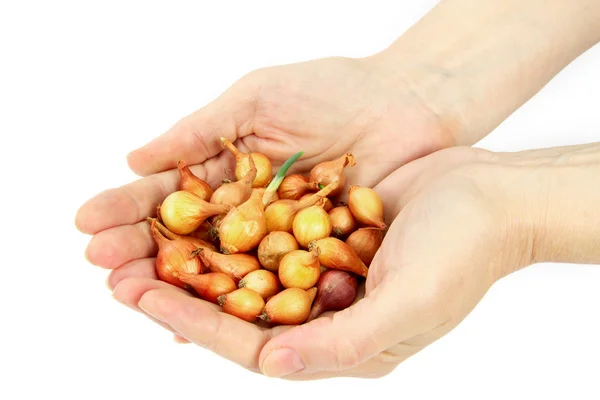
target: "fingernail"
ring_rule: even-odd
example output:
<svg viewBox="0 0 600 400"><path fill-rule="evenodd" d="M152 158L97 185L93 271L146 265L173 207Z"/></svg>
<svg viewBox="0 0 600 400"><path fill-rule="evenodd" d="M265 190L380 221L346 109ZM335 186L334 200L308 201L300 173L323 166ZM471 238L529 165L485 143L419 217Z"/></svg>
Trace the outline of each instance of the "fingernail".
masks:
<svg viewBox="0 0 600 400"><path fill-rule="evenodd" d="M290 348L280 348L272 351L268 354L262 366L262 371L265 376L277 378L286 376L295 372L303 370L305 366L299 354L294 350Z"/></svg>

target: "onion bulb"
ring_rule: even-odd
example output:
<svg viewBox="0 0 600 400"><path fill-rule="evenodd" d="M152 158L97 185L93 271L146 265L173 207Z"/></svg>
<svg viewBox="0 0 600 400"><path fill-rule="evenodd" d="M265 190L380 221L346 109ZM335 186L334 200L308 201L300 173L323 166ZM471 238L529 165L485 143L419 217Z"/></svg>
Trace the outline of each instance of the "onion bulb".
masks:
<svg viewBox="0 0 600 400"><path fill-rule="evenodd" d="M291 325L297 325L303 323L309 315L312 303L316 295L317 289L314 287L308 290L304 290L297 288L288 288L279 293L268 300L264 308L260 314L260 318L266 322L274 324Z"/></svg>
<svg viewBox="0 0 600 400"><path fill-rule="evenodd" d="M262 297L256 292L250 289L245 288L241 288L227 294L224 294L218 297L218 304L223 307L223 311L249 322L254 322L264 309L265 303Z"/></svg>
<svg viewBox="0 0 600 400"><path fill-rule="evenodd" d="M180 273L179 278L183 282L191 287L201 299L217 304L218 304L218 296L232 292L237 289L235 282L226 274L215 272L200 274Z"/></svg>
<svg viewBox="0 0 600 400"><path fill-rule="evenodd" d="M313 205L299 211L294 218L293 223L293 233L298 242L302 247L307 248L310 242L324 238L329 237L332 231L332 224L328 213L319 205Z"/></svg>
<svg viewBox="0 0 600 400"><path fill-rule="evenodd" d="M344 168L349 165L354 166L355 164L353 155L349 152L334 160L322 162L314 167L310 172L310 176L309 181L315 183L323 185L327 185L335 180L339 180L340 184L338 188L331 193L331 196L335 196L341 193L346 183L346 179L344 173Z"/></svg>
<svg viewBox="0 0 600 400"><path fill-rule="evenodd" d="M291 232L293 228L293 221L298 211L305 208L316 204L321 199L327 196L338 187L339 183L340 182L336 181L331 183L320 191L300 200L291 200L287 199L276 201L270 204L265 210L266 227L268 232L277 231Z"/></svg>
<svg viewBox="0 0 600 400"><path fill-rule="evenodd" d="M233 207L218 225L218 233L221 245L222 252L226 254L231 254L248 252L256 247L267 233L264 208L261 197L258 193L254 192L249 199L238 207Z"/></svg>
<svg viewBox="0 0 600 400"><path fill-rule="evenodd" d="M281 259L287 254L292 251L300 248L298 243L291 233L279 231L274 231L266 235L259 244L257 253L259 261L264 268L273 272L277 272L278 270Z"/></svg>
<svg viewBox="0 0 600 400"><path fill-rule="evenodd" d="M348 244L334 237L329 237L314 241L309 244L309 249L313 251L314 247L319 249L319 260L322 266L327 268L341 270L354 273L367 278L368 272L368 268L353 249Z"/></svg>
<svg viewBox="0 0 600 400"><path fill-rule="evenodd" d="M256 270L260 269L260 265L254 256L247 254L233 254L227 255L208 249L201 248L194 252L207 267L213 272L220 272L225 274L232 278L237 283L249 273Z"/></svg>
<svg viewBox="0 0 600 400"><path fill-rule="evenodd" d="M308 192L316 191L320 190L319 184L314 182L309 184L308 178L303 175L299 174L293 174L285 177L282 182L278 190L279 198L284 199L299 200L302 196Z"/></svg>
<svg viewBox="0 0 600 400"><path fill-rule="evenodd" d="M250 164L251 168L243 178L235 182L228 183L224 183L218 188L214 192L209 201L214 204L227 204L233 206L239 206L250 198L252 191L252 185L257 173L257 169L252 161L254 159L250 157Z"/></svg>
<svg viewBox="0 0 600 400"><path fill-rule="evenodd" d="M366 225L385 229L386 225L384 221L384 213L382 200L375 190L365 187L354 185L350 187L348 197L348 205L352 213L358 221Z"/></svg>
<svg viewBox="0 0 600 400"><path fill-rule="evenodd" d="M208 201L213 193L212 189L209 184L192 173L190 169L184 161L180 160L177 164L177 168L180 176L180 190L189 192L195 194L203 200Z"/></svg>
<svg viewBox="0 0 600 400"><path fill-rule="evenodd" d="M199 274L202 269L201 263L197 258L192 256L192 252L197 248L194 244L188 241L177 238L171 240L167 238L161 233L157 227L157 221L153 219L151 227L151 234L158 246L158 252L156 258L156 272L159 279L178 287L186 289L188 287L179 278L179 274L185 272L193 274Z"/></svg>
<svg viewBox="0 0 600 400"><path fill-rule="evenodd" d="M221 205L209 203L192 193L184 191L177 191L170 194L162 203L160 207L160 214L165 225L170 231L180 235L188 235L194 231L208 218L215 215L228 213L232 206L221 204Z"/></svg>
<svg viewBox="0 0 600 400"><path fill-rule="evenodd" d="M309 252L304 250L295 250L285 255L280 262L278 273L279 279L282 284L286 288L294 287L306 290L314 286L318 281L321 271L321 267L319 259L319 250L316 248Z"/></svg>
<svg viewBox="0 0 600 400"><path fill-rule="evenodd" d="M260 269L251 272L244 277L239 283L239 288L245 287L255 291L261 295L265 299L272 297L281 290L281 285L276 275L267 270Z"/></svg>
<svg viewBox="0 0 600 400"><path fill-rule="evenodd" d="M355 218L351 212L348 206L338 206L329 211L329 216L331 220L333 235L339 238L346 237L357 229L357 222Z"/></svg>
<svg viewBox="0 0 600 400"><path fill-rule="evenodd" d="M354 249L366 266L370 266L371 263L376 253L382 244L384 235L384 231L379 228L368 227L364 228L361 228L352 233L346 240L347 244Z"/></svg>
<svg viewBox="0 0 600 400"><path fill-rule="evenodd" d="M317 291L316 298L306 322L310 321L326 311L338 311L348 307L355 301L358 291L357 278L353 275L344 271L336 270L328 270L322 274L316 285Z"/></svg>

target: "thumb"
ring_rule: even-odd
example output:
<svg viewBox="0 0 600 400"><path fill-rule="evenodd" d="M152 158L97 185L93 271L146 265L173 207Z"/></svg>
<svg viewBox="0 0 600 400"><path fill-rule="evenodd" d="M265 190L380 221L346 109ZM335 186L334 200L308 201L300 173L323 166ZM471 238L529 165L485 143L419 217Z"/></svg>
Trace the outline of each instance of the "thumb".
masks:
<svg viewBox="0 0 600 400"><path fill-rule="evenodd" d="M256 86L253 79L243 78L231 87L218 98L201 109L183 118L167 131L140 148L133 151L127 156L128 163L132 171L141 176L145 176L175 168L178 160L183 160L189 165L201 163L210 158L215 156L222 151L222 145L219 138L224 137L233 142L238 138L252 133L251 122L254 116L254 101L256 93Z"/></svg>
<svg viewBox="0 0 600 400"><path fill-rule="evenodd" d="M264 375L272 377L282 377L297 372L305 374L328 371L342 371L353 368L397 343L400 336L413 334L410 332L402 332L397 325L396 311L392 305L398 302L398 294L395 280L384 281L364 298L345 310L336 313L329 317L320 317L308 323L293 328L273 338L265 345L260 354L259 364ZM406 330L412 330L412 326L405 326Z"/></svg>

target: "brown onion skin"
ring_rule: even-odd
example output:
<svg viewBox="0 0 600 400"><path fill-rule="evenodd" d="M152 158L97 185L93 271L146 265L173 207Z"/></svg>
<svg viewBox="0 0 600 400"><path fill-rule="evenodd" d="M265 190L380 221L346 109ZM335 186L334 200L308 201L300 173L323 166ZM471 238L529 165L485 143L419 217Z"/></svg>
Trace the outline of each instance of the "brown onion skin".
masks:
<svg viewBox="0 0 600 400"><path fill-rule="evenodd" d="M287 232L277 231L273 231L266 235L259 244L257 253L259 261L264 268L272 272L277 272L278 270L281 259L287 254L292 251L301 249L293 235Z"/></svg>
<svg viewBox="0 0 600 400"><path fill-rule="evenodd" d="M272 178L272 168L271 161L263 154L255 152L247 154L240 151L228 140L225 138L221 138L224 147L229 150L236 160L235 175L237 180L241 180L248 172L251 168L250 156L257 169L257 173L252 185L254 188L261 187L266 187L270 182Z"/></svg>
<svg viewBox="0 0 600 400"><path fill-rule="evenodd" d="M339 239L332 237L327 237L329 238L320 239L310 243L308 249L319 248L319 260L322 266L331 269L341 270L354 273L366 278L368 275L368 268L353 249L347 244Z"/></svg>
<svg viewBox="0 0 600 400"><path fill-rule="evenodd" d="M297 287L306 291L315 285L319 278L321 270L321 266L319 262L319 249L314 249L310 252L303 250L295 250L285 255L280 262L278 273L279 280L285 288Z"/></svg>
<svg viewBox="0 0 600 400"><path fill-rule="evenodd" d="M318 183L309 183L308 178L300 174L292 174L285 177L281 183L278 189L279 198L284 199L298 200L304 195L309 192L315 192L320 189Z"/></svg>
<svg viewBox="0 0 600 400"><path fill-rule="evenodd" d="M314 205L320 202L334 190L339 187L339 181L336 180L317 192L303 197L299 200L293 200L285 199L273 202L265 208L265 215L267 232L280 231L291 232L293 228L293 222L297 213L301 210Z"/></svg>
<svg viewBox="0 0 600 400"><path fill-rule="evenodd" d="M161 204L160 213L164 225L171 231L180 235L188 235L194 231L208 218L215 215L224 214L230 211L231 206L213 204L203 200L192 193L184 191L177 191L170 194Z"/></svg>
<svg viewBox="0 0 600 400"><path fill-rule="evenodd" d="M255 249L266 235L267 231L264 208L262 201L258 193L254 192L248 200L238 207L233 207L229 213L223 218L218 225L218 233L221 245L222 252L226 254L244 253Z"/></svg>
<svg viewBox="0 0 600 400"><path fill-rule="evenodd" d="M311 306L317 290L315 287L308 290L304 290L297 288L289 288L282 291L268 300L259 317L266 322L273 324L288 325L295 325L302 324L307 318L310 312Z"/></svg>
<svg viewBox="0 0 600 400"><path fill-rule="evenodd" d="M329 237L332 231L332 224L328 213L319 205L315 205L306 208L299 211L294 218L293 225L293 233L297 241L303 248L307 248L309 243L316 240Z"/></svg>
<svg viewBox="0 0 600 400"><path fill-rule="evenodd" d="M329 195L334 196L340 195L346 183L346 180L344 172L344 168L349 165L354 166L355 164L353 155L351 153L347 153L334 160L326 161L316 165L310 172L309 181L323 185L327 185L337 179L341 184Z"/></svg>
<svg viewBox="0 0 600 400"><path fill-rule="evenodd" d="M332 234L337 237L340 238L346 237L356 230L357 226L357 222L355 218L352 214L348 206L339 206L332 209L329 213L332 225Z"/></svg>
<svg viewBox="0 0 600 400"><path fill-rule="evenodd" d="M260 269L260 265L254 256L247 254L234 254L226 255L207 249L202 249L198 251L197 255L204 264L213 272L219 272L224 273L233 279L236 284L250 272Z"/></svg>
<svg viewBox="0 0 600 400"><path fill-rule="evenodd" d="M360 228L352 233L346 240L347 244L354 249L364 263L369 267L378 250L381 246L384 236L384 230L378 228L368 227Z"/></svg>
<svg viewBox="0 0 600 400"><path fill-rule="evenodd" d="M216 272L212 272L204 274L198 274L180 273L180 280L191 287L201 299L217 304L218 304L218 296L232 292L238 288L234 281L230 277L225 274Z"/></svg>
<svg viewBox="0 0 600 400"><path fill-rule="evenodd" d="M252 184L256 176L257 172L255 165L251 162L250 165L250 169L246 175L240 180L233 182L224 183L214 191L210 199L210 202L216 204L225 204L233 206L238 206L247 201L250 197L253 191ZM250 161L254 160L250 158Z"/></svg>
<svg viewBox="0 0 600 400"><path fill-rule="evenodd" d="M352 185L349 190L348 195L348 206L354 216L359 222L368 226L376 227L382 229L386 229L386 225L384 219L384 212L382 200L377 192L371 188Z"/></svg>
<svg viewBox="0 0 600 400"><path fill-rule="evenodd" d="M180 177L180 190L189 192L194 194L206 201L209 201L213 193L213 191L209 184L192 173L190 169L186 163L182 160L180 160L177 165L177 167Z"/></svg>
<svg viewBox="0 0 600 400"><path fill-rule="evenodd" d="M191 256L192 252L196 249L196 246L188 241L177 238L178 239L171 240L162 235L156 226L157 221L154 220L151 227L151 232L152 236L159 248L157 253L155 266L157 275L160 280L181 288L186 289L188 286L179 279L179 274L183 272L198 274L202 271L202 263L196 258Z"/></svg>
<svg viewBox="0 0 600 400"><path fill-rule="evenodd" d="M249 322L254 322L261 313L265 306L265 303L262 297L256 292L250 289L245 288L241 288L227 294L222 295L218 297L218 304L222 306L224 312L235 316Z"/></svg>
<svg viewBox="0 0 600 400"><path fill-rule="evenodd" d="M334 208L333 202L327 197L325 198L325 203L323 207L325 211L329 212L330 211ZM301 197L300 201L307 199L313 194L309 193Z"/></svg>
<svg viewBox="0 0 600 400"><path fill-rule="evenodd" d="M239 288L245 287L255 291L261 295L265 299L272 297L281 291L281 285L276 275L268 270L261 269L253 271L246 275L239 283Z"/></svg>
<svg viewBox="0 0 600 400"><path fill-rule="evenodd" d="M338 270L327 270L321 276L316 284L317 294L310 313L306 321L306 323L314 319L324 312L329 311L340 311L350 306L356 298L358 291L358 284L356 276L347 272Z"/></svg>

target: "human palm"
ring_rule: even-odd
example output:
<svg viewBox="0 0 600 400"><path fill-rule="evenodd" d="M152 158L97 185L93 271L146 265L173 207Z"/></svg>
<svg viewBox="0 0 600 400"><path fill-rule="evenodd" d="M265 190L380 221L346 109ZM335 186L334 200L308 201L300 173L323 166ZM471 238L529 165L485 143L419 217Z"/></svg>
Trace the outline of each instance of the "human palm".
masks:
<svg viewBox="0 0 600 400"><path fill-rule="evenodd" d="M332 58L303 63L263 69L247 75L212 103L177 123L172 129L128 156L130 167L144 178L120 188L103 192L83 205L78 212L76 223L80 230L93 236L86 253L90 263L112 269L108 281L116 299L138 311L153 298L162 311L154 309L146 315L166 328L198 344L209 348L247 368L258 371L261 348L272 338L291 328L283 327L267 330L220 312L217 306L192 298L185 292L157 280L154 265L157 248L150 235L145 218L154 214L157 205L179 185L178 175L174 168L179 159L185 160L196 174L215 186L224 178L224 171L232 169L233 157L222 149L219 137L223 136L231 140L243 151L258 151L268 156L276 167L299 150L306 152L295 166L293 171L306 172L319 162L332 159L346 152L354 154L358 166L346 170L349 184L375 186L400 165L450 144L446 128L423 102L397 80L383 73L369 61ZM368 281L367 293L384 280L387 270L375 264ZM332 320L321 318L308 325L319 327ZM392 209L394 196L384 196L386 208ZM367 304L364 300L346 312ZM307 327L297 327L301 333Z"/></svg>

